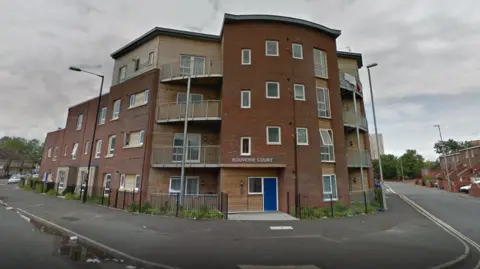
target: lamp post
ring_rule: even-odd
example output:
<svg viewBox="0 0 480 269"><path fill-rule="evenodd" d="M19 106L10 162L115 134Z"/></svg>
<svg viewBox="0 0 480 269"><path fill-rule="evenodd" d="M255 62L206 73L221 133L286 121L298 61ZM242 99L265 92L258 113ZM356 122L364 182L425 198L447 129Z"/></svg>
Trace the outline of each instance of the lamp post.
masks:
<svg viewBox="0 0 480 269"><path fill-rule="evenodd" d="M443 153L445 161L445 168L446 172L445 175L447 179L448 183L448 190L451 191L451 182L450 177L448 174L448 166L446 154L446 149L444 146L441 130L441 129L440 125L436 124L438 125L434 125L434 127L438 128L440 139L443 151ZM441 160L440 158L440 162L441 164Z"/></svg>
<svg viewBox="0 0 480 269"><path fill-rule="evenodd" d="M376 142L377 151L379 151L380 147L378 133L377 126L375 109L373 92L372 85L370 69L378 65L377 63L372 63L372 64L365 66L367 67L369 83L370 88L370 92L372 107L372 111L373 115L375 132ZM379 163L380 181L380 182L382 193L383 206L385 211L388 209L386 202L385 191L384 181L383 176L383 172L381 159L381 155L379 153L379 157L378 159Z"/></svg>
<svg viewBox="0 0 480 269"><path fill-rule="evenodd" d="M85 182L85 189L83 195L82 202L85 203L87 199L88 187L88 182L90 174L91 163L93 154L93 150L95 142L95 137L97 124L100 108L100 104L102 93L104 80L104 76L75 67L71 66L69 70L78 72L82 72L97 76L101 78L101 82L98 100L97 108L95 117L95 121L92 134L92 140L90 144L90 151L88 164L86 177Z"/></svg>

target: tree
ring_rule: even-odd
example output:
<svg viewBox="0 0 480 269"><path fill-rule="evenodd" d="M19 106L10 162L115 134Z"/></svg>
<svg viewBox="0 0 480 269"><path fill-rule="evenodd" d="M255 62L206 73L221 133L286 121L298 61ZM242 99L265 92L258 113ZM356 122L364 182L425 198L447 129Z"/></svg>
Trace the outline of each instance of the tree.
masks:
<svg viewBox="0 0 480 269"><path fill-rule="evenodd" d="M423 166L425 165L423 156L417 153L417 151L413 149L409 149L400 157L402 162L403 166L404 175L413 178L421 174L421 169L425 167Z"/></svg>
<svg viewBox="0 0 480 269"><path fill-rule="evenodd" d="M5 136L0 139L0 148L7 148L15 151L19 153L24 155L33 160L34 163L39 164L41 160L43 153L43 143L36 139L28 140L24 138L18 137L13 137Z"/></svg>
<svg viewBox="0 0 480 269"><path fill-rule="evenodd" d="M435 152L438 154L450 154L466 148L471 147L473 146L471 142L472 141L456 141L452 139L450 139L446 141L437 141L434 145Z"/></svg>
<svg viewBox="0 0 480 269"><path fill-rule="evenodd" d="M385 155L381 155L382 166L383 174L384 178L390 179L395 178L399 175L398 169L398 158L392 154L383 154ZM379 168L379 161L377 160L373 160L373 166L375 174L379 174L380 173Z"/></svg>
<svg viewBox="0 0 480 269"><path fill-rule="evenodd" d="M437 159L437 161L433 161L427 160L424 162L424 168L435 169L440 168L440 163Z"/></svg>

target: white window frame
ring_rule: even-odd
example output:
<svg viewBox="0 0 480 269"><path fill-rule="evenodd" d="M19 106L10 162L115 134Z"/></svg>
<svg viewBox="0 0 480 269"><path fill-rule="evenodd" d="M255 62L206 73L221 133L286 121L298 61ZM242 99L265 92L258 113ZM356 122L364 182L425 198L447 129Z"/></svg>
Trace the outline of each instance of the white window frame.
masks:
<svg viewBox="0 0 480 269"><path fill-rule="evenodd" d="M123 142L124 147L129 147L130 145L130 133L125 132L124 135L124 142L123 140L124 144Z"/></svg>
<svg viewBox="0 0 480 269"><path fill-rule="evenodd" d="M263 195L264 191L264 182L263 177L248 177L248 187L247 185L248 190L248 194L251 195ZM260 179L261 181L261 191L259 192L252 192L250 191L251 179Z"/></svg>
<svg viewBox="0 0 480 269"><path fill-rule="evenodd" d="M126 73L127 65L125 65L119 68L119 75L118 79L119 83L120 83L126 80Z"/></svg>
<svg viewBox="0 0 480 269"><path fill-rule="evenodd" d="M155 52L153 51L149 53L148 60L148 64L151 65L153 64L155 59L154 58Z"/></svg>
<svg viewBox="0 0 480 269"><path fill-rule="evenodd" d="M100 158L101 154L102 140L100 139L99 141L98 139L96 145L95 150L95 158Z"/></svg>
<svg viewBox="0 0 480 269"><path fill-rule="evenodd" d="M125 174L121 174L119 184L119 190L125 190L125 184L126 176Z"/></svg>
<svg viewBox="0 0 480 269"><path fill-rule="evenodd" d="M185 176L185 182L184 186L185 190L184 194L187 195L198 195L200 192L200 180L198 176ZM196 181L197 189L196 187L197 191L196 193L187 193L188 187L187 188L188 183L188 179L195 179ZM173 194L180 193L180 189L178 190L173 190L172 187L172 181L175 180L181 180L181 176L172 176L170 177L169 186L169 194Z"/></svg>
<svg viewBox="0 0 480 269"><path fill-rule="evenodd" d="M326 129L322 128L320 129L319 129L321 141L320 140L321 144L320 147L328 147L328 152L329 150L328 157L329 160L321 160L321 162L335 162L335 154L334 137L332 129ZM328 134L330 138L331 142L329 144L325 139L324 135L325 135ZM322 155L326 155L328 154L322 153L321 148L320 151L321 157ZM322 132L326 132L327 133L322 133Z"/></svg>
<svg viewBox="0 0 480 269"><path fill-rule="evenodd" d="M315 76L321 78L328 79L328 70L327 53L323 50L315 48L314 47L313 52L314 64L314 70ZM316 59L315 54L316 56L316 51L320 51L320 59Z"/></svg>
<svg viewBox="0 0 480 269"><path fill-rule="evenodd" d="M308 130L308 128L302 127L297 127L296 130L296 139L297 145L309 145ZM300 137L299 133L301 132L299 131L305 131L305 137L306 141L305 142L301 142L299 139Z"/></svg>
<svg viewBox="0 0 480 269"><path fill-rule="evenodd" d="M64 156L67 156L68 149L68 145L64 145Z"/></svg>
<svg viewBox="0 0 480 269"><path fill-rule="evenodd" d="M65 185L65 181L66 173L65 171L59 171L58 174L58 188L60 189L64 189ZM63 174L63 179L62 177Z"/></svg>
<svg viewBox="0 0 480 269"><path fill-rule="evenodd" d="M141 179L140 175L137 174L135 177L135 189L134 187L135 192L138 192L141 187ZM137 184L138 182L138 186Z"/></svg>
<svg viewBox="0 0 480 269"><path fill-rule="evenodd" d="M108 147L107 156L114 156L115 152L116 142L116 135L111 135L110 137L109 135L109 140ZM114 144L112 149L112 142L114 138L115 140L115 146Z"/></svg>
<svg viewBox="0 0 480 269"><path fill-rule="evenodd" d="M145 133L145 131L143 130L141 130L139 136L140 136L139 139L139 145L144 145Z"/></svg>
<svg viewBox="0 0 480 269"><path fill-rule="evenodd" d="M48 154L47 155L49 158L52 157L52 148L50 148L52 147L48 148Z"/></svg>
<svg viewBox="0 0 480 269"><path fill-rule="evenodd" d="M120 111L121 105L121 99L118 99L114 101L113 106L112 116L112 120L115 120L119 118Z"/></svg>
<svg viewBox="0 0 480 269"><path fill-rule="evenodd" d="M89 146L90 141L86 141L85 146L84 155L88 154Z"/></svg>
<svg viewBox="0 0 480 269"><path fill-rule="evenodd" d="M316 88L317 98L317 113L318 117L323 118L331 118L331 111L330 98L329 89L327 88L318 87ZM323 92L323 100L320 100L320 97L319 92ZM324 105L325 107L324 109L320 109L320 105ZM325 115L321 115L321 111L325 113Z"/></svg>
<svg viewBox="0 0 480 269"><path fill-rule="evenodd" d="M110 193L111 187L111 183L112 175L108 173L106 175L105 173L104 185L103 183L104 191L104 195L108 196ZM108 184L108 188L107 186Z"/></svg>
<svg viewBox="0 0 480 269"><path fill-rule="evenodd" d="M251 49L242 49L241 52L241 64L244 65L251 65ZM248 61L243 61L245 60L244 56L247 56L243 54L246 53L248 54Z"/></svg>
<svg viewBox="0 0 480 269"><path fill-rule="evenodd" d="M207 61L205 57L200 56L184 55L180 55L180 76L189 76L190 74L193 76L201 75L205 75L206 73L206 68L205 70L206 63ZM190 58L189 67L181 65L183 64L182 58L186 57L184 58ZM203 65L198 65L196 64L196 60L201 60ZM184 71L186 71L186 69L188 69L188 73ZM191 69L193 66L193 70Z"/></svg>
<svg viewBox="0 0 480 269"><path fill-rule="evenodd" d="M147 104L149 99L149 89L146 89L144 92L144 104Z"/></svg>
<svg viewBox="0 0 480 269"><path fill-rule="evenodd" d="M98 125L102 125L105 124L106 119L108 111L107 107L103 107L101 110L99 118L99 122Z"/></svg>
<svg viewBox="0 0 480 269"><path fill-rule="evenodd" d="M281 127L277 126L267 126L266 131L267 145L281 145ZM278 129L279 136L279 141L277 142L270 142L269 129Z"/></svg>
<svg viewBox="0 0 480 269"><path fill-rule="evenodd" d="M240 155L243 156L251 156L251 148L252 146L251 141L251 137L241 137L240 140ZM244 141L248 141L248 152L246 153L243 152L244 146Z"/></svg>
<svg viewBox="0 0 480 269"><path fill-rule="evenodd" d="M267 81L266 84L266 98L269 99L280 99L280 83L275 81ZM268 91L268 87L270 84L277 85L277 95L275 96L269 96L268 93L269 95Z"/></svg>
<svg viewBox="0 0 480 269"><path fill-rule="evenodd" d="M72 160L75 160L76 159L76 155L78 150L78 145L80 144L76 143L73 145L71 156L72 156Z"/></svg>
<svg viewBox="0 0 480 269"><path fill-rule="evenodd" d="M292 57L295 59L303 59L303 45L298 43L292 43ZM295 56L295 51L296 47L298 49L299 47L300 51L300 56Z"/></svg>
<svg viewBox="0 0 480 269"><path fill-rule="evenodd" d="M83 123L83 114L79 114L81 115L78 115L77 119L77 123L76 130L81 130Z"/></svg>
<svg viewBox="0 0 480 269"><path fill-rule="evenodd" d="M266 40L265 43L265 55L268 56L279 56L279 42L275 40ZM276 50L276 54L269 54L268 51L269 44L271 44L271 43L275 44Z"/></svg>
<svg viewBox="0 0 480 269"><path fill-rule="evenodd" d="M241 108L246 109L250 109L251 107L251 91L249 90L242 90L241 93ZM248 98L245 100L248 100L248 105L244 105L244 103L245 99L243 98ZM243 95L246 94L246 97Z"/></svg>
<svg viewBox="0 0 480 269"><path fill-rule="evenodd" d="M305 90L305 85L303 84L294 84L294 99L300 101L306 101ZM299 90L300 91L302 96L301 97L297 97L297 90Z"/></svg>
<svg viewBox="0 0 480 269"><path fill-rule="evenodd" d="M136 94L132 94L130 95L129 104L129 108L131 108L135 107L136 103L135 101L136 99Z"/></svg>
<svg viewBox="0 0 480 269"><path fill-rule="evenodd" d="M325 201L337 201L338 199L338 187L335 174L325 174L323 175L322 176L322 192L324 200ZM331 190L329 192L325 192L325 188L324 179L325 177L329 177L330 185ZM335 185L335 193L333 193L333 185ZM333 197L333 195L335 196L330 199L330 193Z"/></svg>
<svg viewBox="0 0 480 269"><path fill-rule="evenodd" d="M57 155L58 147L54 147L53 150L53 161L56 161L57 159Z"/></svg>
<svg viewBox="0 0 480 269"><path fill-rule="evenodd" d="M188 133L187 136L187 144L186 161L184 162L195 163L199 163L201 160L202 146L202 138L201 134L192 133ZM192 158L189 153L189 149L193 146L188 147L188 139L191 137L198 137L199 143L198 147L199 149L199 155L197 159L192 159ZM175 140L179 138L181 138L183 142L183 133L174 133L172 144L173 148L172 156L174 164L182 161L182 159L178 160L175 159L175 157L179 157L180 155L183 159L183 152L182 153L178 153L174 150L176 149L182 149L182 152L184 147L180 146L176 146L175 144Z"/></svg>

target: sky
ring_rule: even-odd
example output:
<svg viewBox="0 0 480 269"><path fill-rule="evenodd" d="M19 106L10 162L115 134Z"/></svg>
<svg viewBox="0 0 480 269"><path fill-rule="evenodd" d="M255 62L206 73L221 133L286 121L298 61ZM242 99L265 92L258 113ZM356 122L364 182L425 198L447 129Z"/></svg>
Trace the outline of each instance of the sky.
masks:
<svg viewBox="0 0 480 269"><path fill-rule="evenodd" d="M222 0L101 0L0 0L0 88L2 104L0 108L0 135L19 136L43 140L47 132L64 127L68 107L96 96L99 88L99 78L67 70L70 64L106 75L106 90L110 86L113 64L111 53L156 26L214 34L219 34L224 13L243 14L272 14L301 18L343 31L337 42L337 49L362 53L365 65L375 62L379 65L371 69L378 132L383 134L386 153L401 155L408 149L415 149L429 160L437 158L432 146L439 138L438 130L432 125L441 124L443 138L461 140L480 139L479 109L480 87L478 82L480 70L478 48L480 41L480 1L409 0ZM370 132L374 130L367 72L365 66L360 72L365 91L365 102Z"/></svg>

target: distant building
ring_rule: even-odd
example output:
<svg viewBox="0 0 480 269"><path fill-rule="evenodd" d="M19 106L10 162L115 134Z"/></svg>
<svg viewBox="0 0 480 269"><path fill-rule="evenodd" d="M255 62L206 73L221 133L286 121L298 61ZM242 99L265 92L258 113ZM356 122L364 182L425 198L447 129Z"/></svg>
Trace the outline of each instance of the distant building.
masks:
<svg viewBox="0 0 480 269"><path fill-rule="evenodd" d="M376 137L375 134L370 134L369 138L370 142L370 146L372 159L377 159L379 158L379 154L382 155L384 154L384 149L383 136L382 134L378 134L379 142L379 149L377 149Z"/></svg>

